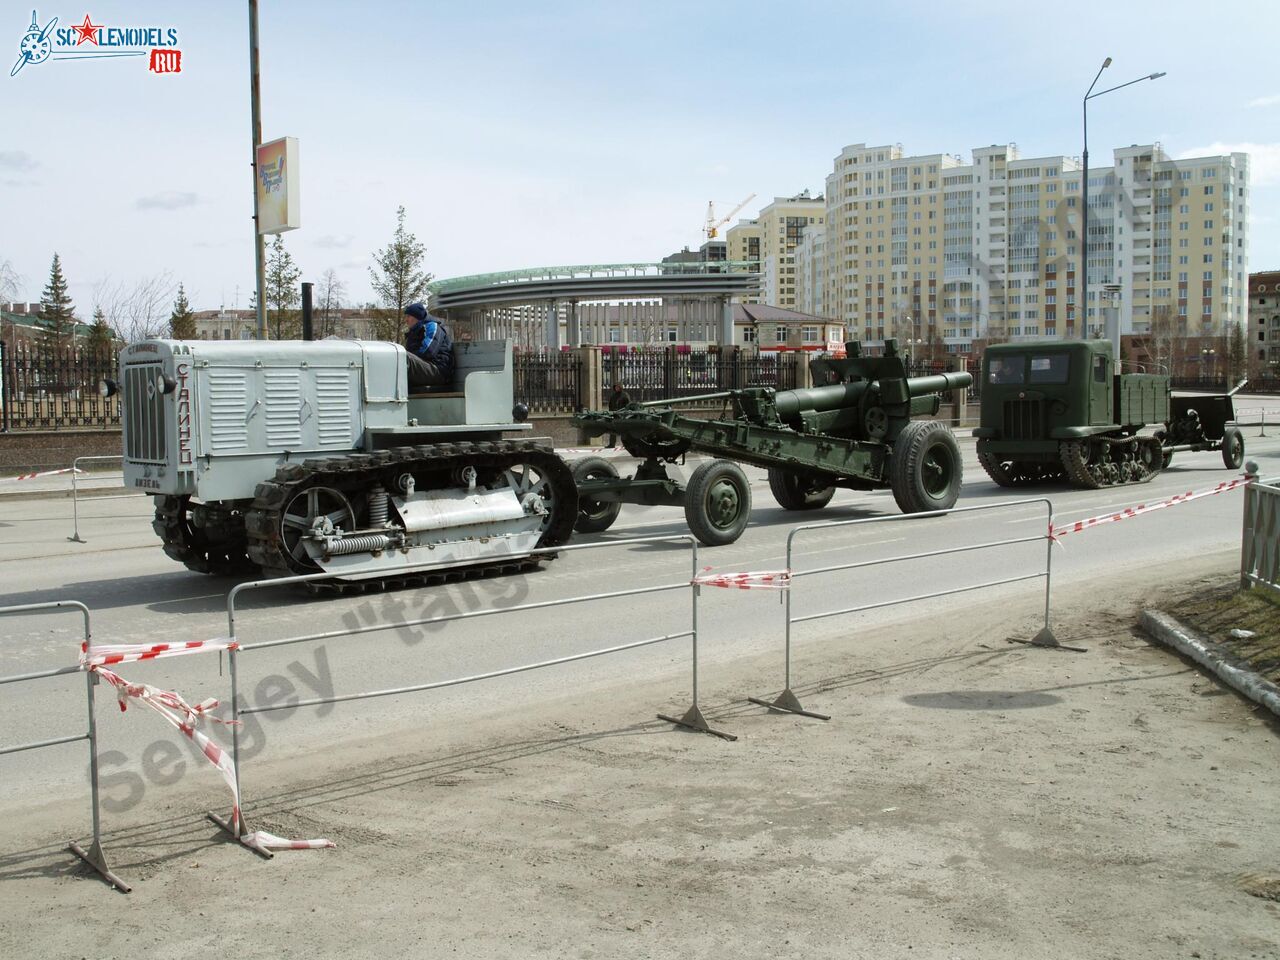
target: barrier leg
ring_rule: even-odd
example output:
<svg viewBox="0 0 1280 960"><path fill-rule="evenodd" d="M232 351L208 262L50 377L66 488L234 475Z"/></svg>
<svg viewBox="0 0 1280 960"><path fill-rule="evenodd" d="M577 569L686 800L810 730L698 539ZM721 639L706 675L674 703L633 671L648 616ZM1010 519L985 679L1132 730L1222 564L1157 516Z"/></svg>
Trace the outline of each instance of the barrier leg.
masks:
<svg viewBox="0 0 1280 960"><path fill-rule="evenodd" d="M1053 633L1050 624L1051 586L1052 554L1054 541L1051 536L1046 538L1046 553L1044 625L1030 641L1017 638L1007 638L1008 642L1026 644L1026 645L1079 652L1088 652L1086 648L1061 644ZM1053 515L1050 507L1048 522L1049 531L1053 531Z"/></svg>
<svg viewBox="0 0 1280 960"><path fill-rule="evenodd" d="M771 701L754 697L748 697L748 702L776 711L827 721L831 719L830 715L815 712L804 709L791 687L791 597L794 579L784 592L785 641L784 646L784 688L777 698ZM788 543L787 570L792 569L791 542L789 538Z"/></svg>
<svg viewBox="0 0 1280 960"><path fill-rule="evenodd" d="M99 681L98 674L86 669L87 696L89 727L88 736L90 756L90 780L93 840L87 852L76 841L69 841L68 849L96 872L114 888L124 893L131 893L131 886L115 875L108 865L101 841L99 801L99 780L96 729L94 687Z"/></svg>
<svg viewBox="0 0 1280 960"><path fill-rule="evenodd" d="M73 459L71 474L72 485L73 489L73 535L67 538L68 541L79 543L86 542L80 537L78 529L78 495L77 472L76 466L77 460Z"/></svg>
<svg viewBox="0 0 1280 960"><path fill-rule="evenodd" d="M232 758L236 788L235 793L235 800L230 817L225 818L211 811L207 811L207 818L218 826L241 845L265 859L273 859L274 855L270 850L257 843L252 832L248 830L243 817L240 783L239 750L239 703L237 673L237 651L233 648L229 652L229 669L231 686L232 718ZM230 633L234 640L234 625Z"/></svg>
<svg viewBox="0 0 1280 960"><path fill-rule="evenodd" d="M679 719L662 713L657 715L659 719L677 726L718 737L730 741L738 740L736 735L714 729L708 724L700 709L698 701L698 604L700 588L697 584L691 583L692 598L691 627L692 661L692 705ZM697 545L692 543L692 554L693 578L698 574Z"/></svg>

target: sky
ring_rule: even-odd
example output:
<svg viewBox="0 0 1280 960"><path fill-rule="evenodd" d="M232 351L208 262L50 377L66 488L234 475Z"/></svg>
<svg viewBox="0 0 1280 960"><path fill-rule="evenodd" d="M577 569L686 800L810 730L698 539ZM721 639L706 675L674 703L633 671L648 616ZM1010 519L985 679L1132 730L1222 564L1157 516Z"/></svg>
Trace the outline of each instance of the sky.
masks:
<svg viewBox="0 0 1280 960"><path fill-rule="evenodd" d="M1250 270L1280 268L1280 76L1273 68L1280 3L1242 0L1224 6L1179 0L1082 1L1067 6L998 0L863 2L607 3L428 2L260 0L262 135L298 137L302 226L284 241L309 281L334 267L355 304L371 298L367 266L394 231L396 206L406 206L407 226L427 247L426 268L438 278L547 265L649 261L700 242L708 200L725 209L754 192L746 217L774 197L821 190L834 158L847 143L901 144L907 154L969 154L974 147L1014 141L1022 156L1080 155L1080 100L1105 56L1115 60L1103 79L1109 86L1160 70L1168 74L1090 102L1090 163L1109 166L1112 148L1158 141L1172 157L1246 150L1251 154ZM58 2L36 7L39 21L124 27L175 28L182 57L181 74L151 74L145 58L49 60L0 77L0 264L8 260L22 281L21 299L38 301L54 251L60 254L79 316L90 316L96 292L162 275L182 282L195 308L247 307L254 280L247 2ZM13 65L32 14L31 4L0 0L0 48L8 42Z"/></svg>

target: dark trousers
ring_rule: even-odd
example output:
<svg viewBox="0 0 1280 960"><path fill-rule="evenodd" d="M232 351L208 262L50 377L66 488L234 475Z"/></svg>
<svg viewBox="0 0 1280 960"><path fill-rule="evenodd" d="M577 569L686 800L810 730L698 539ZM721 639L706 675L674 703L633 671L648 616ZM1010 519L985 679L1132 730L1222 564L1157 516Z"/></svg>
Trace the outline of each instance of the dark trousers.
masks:
<svg viewBox="0 0 1280 960"><path fill-rule="evenodd" d="M410 392L428 387L452 385L452 370L430 362L411 353L407 355L408 365L408 383Z"/></svg>

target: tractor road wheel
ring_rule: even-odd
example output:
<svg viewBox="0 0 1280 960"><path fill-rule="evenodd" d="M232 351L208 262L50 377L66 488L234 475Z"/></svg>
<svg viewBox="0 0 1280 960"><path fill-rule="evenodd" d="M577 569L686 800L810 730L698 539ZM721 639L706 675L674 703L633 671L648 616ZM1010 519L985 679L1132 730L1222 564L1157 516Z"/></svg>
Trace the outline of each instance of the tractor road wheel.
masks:
<svg viewBox="0 0 1280 960"><path fill-rule="evenodd" d="M737 464L726 460L713 460L701 464L692 474L685 493L685 516L690 530L701 543L708 546L719 546L733 543L740 537L750 518L751 506L751 492L747 477Z"/></svg>
<svg viewBox="0 0 1280 960"><path fill-rule="evenodd" d="M820 481L815 481L781 468L768 468L768 479L771 492L778 504L788 510L816 510L826 506L834 496L835 486L822 486Z"/></svg>
<svg viewBox="0 0 1280 960"><path fill-rule="evenodd" d="M1222 442L1222 456L1224 464L1228 469L1239 469L1244 459L1244 439L1239 429L1235 427L1228 427L1224 430Z"/></svg>
<svg viewBox="0 0 1280 960"><path fill-rule="evenodd" d="M618 501L594 501L587 495L580 493L578 499L578 511L574 526L575 531L582 533L604 532L615 522L620 512L622 504ZM594 480L610 480L618 478L618 472L611 462L601 457L591 456L572 463L572 471L575 484L581 484L585 481Z"/></svg>
<svg viewBox="0 0 1280 960"><path fill-rule="evenodd" d="M947 425L935 421L914 420L905 426L894 443L888 470L890 483L895 501L905 514L950 509L957 502L962 482L961 456L955 439Z"/></svg>

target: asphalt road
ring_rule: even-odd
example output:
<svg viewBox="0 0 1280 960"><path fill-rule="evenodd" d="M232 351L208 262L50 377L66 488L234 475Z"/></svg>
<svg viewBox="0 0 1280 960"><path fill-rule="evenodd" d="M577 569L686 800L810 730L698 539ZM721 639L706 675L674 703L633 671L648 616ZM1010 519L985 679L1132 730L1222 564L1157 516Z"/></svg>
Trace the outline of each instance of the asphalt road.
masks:
<svg viewBox="0 0 1280 960"><path fill-rule="evenodd" d="M782 569L788 534L801 521L888 519L799 535L796 571L857 560L872 560L1026 537L1034 542L891 563L803 578L793 589L794 615L858 606L1037 573L1045 564L1046 497L1058 525L1217 484L1231 477L1217 452L1175 455L1172 466L1147 485L1085 492L1054 485L1015 494L991 484L975 461L972 440L961 439L966 478L960 506L1004 506L941 518L902 520L889 492L841 492L826 510L802 516L775 506L762 471L750 470L755 506L752 525L735 545L698 551L697 563L722 572ZM690 593L683 589L657 593L248 652L239 657L243 695L257 704L421 683L501 669L689 629ZM70 543L70 501L52 498L0 502L0 581L4 606L73 598L89 605L98 642L163 642L225 637L228 581L192 574L164 557L151 530L149 498L82 501L79 530L86 543ZM442 738L486 715L577 692L582 712L621 677L670 678L670 700L653 709L680 713L689 703L689 643L676 640L624 653L430 692L271 713L247 720L244 731L247 791L269 779L270 757L295 754L343 737L368 735L384 724L420 725L424 737ZM646 586L686 583L694 566L687 544L647 543L571 552L529 576L376 596L313 599L280 587L243 598L237 624L243 642ZM1162 562L1239 549L1240 494L1229 492L1067 537L1052 553L1055 583L1114 576ZM132 708L122 716L100 687L99 710L107 813L145 808L145 794L171 780L186 749L155 714ZM767 650L778 651L778 674L760 677L759 696L781 687L783 614L778 591L705 590L700 603L701 670L705 682L726 659ZM84 725L84 678L75 676L0 687L0 745L82 732ZM973 593L876 609L795 626L795 670L812 677L822 666L805 660L805 638L844 636L856 644L859 628L901 621L904 643L926 641L911 634L911 619L956 604L1043 592L1043 579ZM0 676L74 663L80 638L78 618L63 613L0 617ZM84 747L74 744L0 757L0 804L25 804L84 783ZM197 656L121 667L124 677L178 691L191 702L230 695L215 656ZM687 533L680 509L626 507L609 533L574 540L601 543ZM1263 476L1280 475L1280 428L1261 440L1247 428L1245 457L1259 462ZM213 800L224 789L211 770L189 762L185 775L205 777ZM1280 397L1266 402L1280 421Z"/></svg>

